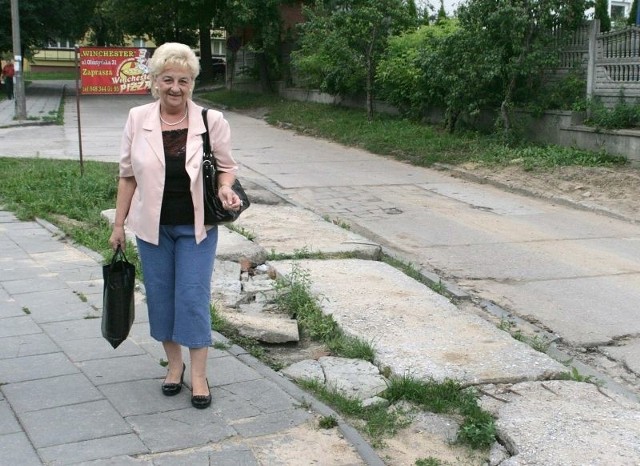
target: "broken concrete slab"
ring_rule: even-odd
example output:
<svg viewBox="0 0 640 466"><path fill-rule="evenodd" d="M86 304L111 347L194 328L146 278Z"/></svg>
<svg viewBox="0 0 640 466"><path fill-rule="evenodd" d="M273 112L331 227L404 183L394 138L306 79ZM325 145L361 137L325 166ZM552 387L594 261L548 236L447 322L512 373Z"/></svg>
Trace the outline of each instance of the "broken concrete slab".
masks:
<svg viewBox="0 0 640 466"><path fill-rule="evenodd" d="M264 247L251 240L239 233L233 230L234 225L223 225L218 227L218 241L216 253L216 258L222 260L239 262L243 259L247 259L253 265L263 264L266 260L268 254Z"/></svg>
<svg viewBox="0 0 640 466"><path fill-rule="evenodd" d="M221 316L238 331L241 335L267 343L280 343L295 342L299 341L299 334L297 322L296 320L272 314L263 313L260 315L250 315L239 312L222 311Z"/></svg>
<svg viewBox="0 0 640 466"><path fill-rule="evenodd" d="M356 259L333 260L274 261L269 263L279 275L289 275L296 267L309 275L311 292L319 297L319 303L324 313L332 315L346 334L371 342L376 352L376 365L388 367L395 375L410 375L419 379L441 381L453 379L467 385L549 379L567 371L565 367L548 356L533 349L479 317L460 310L444 297L385 263Z"/></svg>
<svg viewBox="0 0 640 466"><path fill-rule="evenodd" d="M358 258L377 260L381 253L381 247L377 244L364 237L326 221L316 214L308 210L286 205L253 205L234 223L237 227L242 228L255 236L254 241L268 251L288 255L303 253L322 253L328 256L347 254Z"/></svg>
<svg viewBox="0 0 640 466"><path fill-rule="evenodd" d="M386 380L380 373L378 368L369 362L363 360L329 356L325 356L315 360L306 360L295 363L281 370L284 375L295 380L301 380L314 381L324 385L328 389L335 390L344 396L351 399L366 400L372 399L386 390L387 386Z"/></svg>
<svg viewBox="0 0 640 466"><path fill-rule="evenodd" d="M640 339L633 339L629 341L626 341L618 346L608 346L600 347L600 349L605 355L623 363L624 367L636 374L640 376Z"/></svg>
<svg viewBox="0 0 640 466"><path fill-rule="evenodd" d="M589 464L636 465L640 456L640 405L610 391L588 383L568 381L547 381L543 382L524 382L509 387L500 397L506 401L499 410L496 425L498 435L512 457L497 464L504 466L531 464L551 466L559 466Z"/></svg>

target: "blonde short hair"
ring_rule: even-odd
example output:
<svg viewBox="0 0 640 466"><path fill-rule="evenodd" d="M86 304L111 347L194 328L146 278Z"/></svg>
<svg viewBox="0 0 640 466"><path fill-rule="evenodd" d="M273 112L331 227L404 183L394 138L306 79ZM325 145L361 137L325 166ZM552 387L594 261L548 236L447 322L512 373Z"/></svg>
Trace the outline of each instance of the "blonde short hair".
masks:
<svg viewBox="0 0 640 466"><path fill-rule="evenodd" d="M195 84L195 80L199 74L200 70L200 66L199 61L192 49L185 44L172 42L167 42L157 48L154 52L148 63L149 69L149 73L152 83L167 67L175 66L185 68L190 72L192 80L192 91ZM151 86L152 95L157 99L158 95L154 86Z"/></svg>

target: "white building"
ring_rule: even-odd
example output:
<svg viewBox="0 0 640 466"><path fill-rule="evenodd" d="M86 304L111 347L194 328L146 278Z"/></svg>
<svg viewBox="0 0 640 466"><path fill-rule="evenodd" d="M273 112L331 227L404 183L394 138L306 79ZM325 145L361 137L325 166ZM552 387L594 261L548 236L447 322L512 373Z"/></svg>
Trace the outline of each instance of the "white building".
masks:
<svg viewBox="0 0 640 466"><path fill-rule="evenodd" d="M609 11L611 20L616 21L622 20L626 19L629 15L633 2L638 0L610 0L609 5Z"/></svg>

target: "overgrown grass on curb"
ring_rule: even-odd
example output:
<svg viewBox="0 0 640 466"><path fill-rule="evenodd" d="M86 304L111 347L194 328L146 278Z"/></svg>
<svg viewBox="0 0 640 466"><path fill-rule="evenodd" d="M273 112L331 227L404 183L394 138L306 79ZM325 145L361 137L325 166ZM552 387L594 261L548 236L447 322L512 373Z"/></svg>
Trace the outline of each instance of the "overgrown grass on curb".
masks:
<svg viewBox="0 0 640 466"><path fill-rule="evenodd" d="M275 301L278 308L297 320L301 333L312 339L324 343L337 356L365 360L373 363L375 354L371 344L358 338L346 335L340 328L332 316L323 314L316 298L310 291L310 278L308 273L295 263L289 276L277 278L275 287L276 295Z"/></svg>
<svg viewBox="0 0 640 466"><path fill-rule="evenodd" d="M57 226L75 242L99 253L106 259L111 257L112 252L108 244L108 239L111 233L111 225L100 215L103 210L114 208L116 202L118 167L115 163L84 162L84 175L80 176L80 166L78 161L29 158L10 158L0 157L0 201L5 209L12 211L21 220L31 220L41 218ZM127 258L138 265L137 270L140 270L138 259L134 248L127 248Z"/></svg>
<svg viewBox="0 0 640 466"><path fill-rule="evenodd" d="M392 403L404 400L435 413L455 413L463 416L464 420L458 434L459 443L476 448L487 448L495 440L495 430L493 418L478 406L476 393L470 389L464 389L456 381L448 381L441 383L419 381L410 377L392 377L384 396ZM297 319L301 329L313 339L325 342L335 355L366 360L373 362L375 354L371 345L359 339L345 336L333 318L323 314L316 298L311 294L309 273L294 263L291 273L285 278L276 279L276 302L279 308L287 311L289 315ZM359 400L345 398L339 393L314 382L302 382L304 387L313 391L343 414L366 422L362 429L377 443L383 436L394 433L407 422L401 412L390 410L383 406L363 408Z"/></svg>
<svg viewBox="0 0 640 466"><path fill-rule="evenodd" d="M267 108L266 119L270 124L292 128L302 133L325 138L351 146L359 147L374 153L392 157L421 166L429 166L435 163L457 164L473 162L489 165L521 165L525 170L543 169L567 165L601 166L625 164L626 158L606 154L556 146L541 147L530 144L514 147L508 147L498 142L495 136L468 132L450 134L435 126L429 126L395 116L378 114L372 122L368 121L363 110L340 107L331 105L292 101L287 101L276 96L222 90L200 94L200 97L211 103L234 109Z"/></svg>
<svg viewBox="0 0 640 466"><path fill-rule="evenodd" d="M458 441L473 448L487 448L494 442L496 431L493 417L479 406L476 392L470 388L464 388L456 381L448 380L441 383L420 381L409 376L391 378L385 397L393 404L401 400L410 402L428 411L436 413L448 413L459 414L463 416L463 422L458 432Z"/></svg>

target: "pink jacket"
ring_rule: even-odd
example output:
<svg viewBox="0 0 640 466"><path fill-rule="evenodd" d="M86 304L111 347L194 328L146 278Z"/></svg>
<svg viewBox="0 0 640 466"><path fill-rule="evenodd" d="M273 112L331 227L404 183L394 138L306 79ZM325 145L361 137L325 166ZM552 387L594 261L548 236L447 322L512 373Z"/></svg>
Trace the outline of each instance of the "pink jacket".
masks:
<svg viewBox="0 0 640 466"><path fill-rule="evenodd" d="M160 102L156 101L152 103L132 108L125 126L121 144L119 173L121 177L135 177L137 184L127 216L127 225L140 239L157 245L159 241L159 225L165 178L165 167L163 143L160 118ZM201 113L202 107L189 100L187 104L189 124L186 146L186 169L191 181L191 193L195 215L194 222L196 243L200 243L207 235L204 220L203 182L201 169L203 152L202 134L206 131ZM237 166L231 155L230 127L221 112L210 109L208 115L210 138L218 169L225 172L237 172Z"/></svg>

